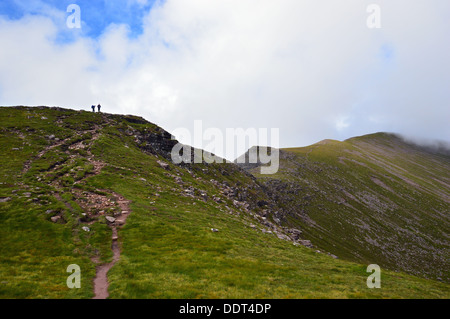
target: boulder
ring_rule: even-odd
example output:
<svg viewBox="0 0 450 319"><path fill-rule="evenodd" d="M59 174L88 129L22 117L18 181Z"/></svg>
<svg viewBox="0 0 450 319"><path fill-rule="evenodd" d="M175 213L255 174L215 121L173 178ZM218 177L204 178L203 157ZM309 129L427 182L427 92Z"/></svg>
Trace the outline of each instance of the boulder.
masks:
<svg viewBox="0 0 450 319"><path fill-rule="evenodd" d="M299 243L304 246L311 248L313 247L312 243L310 242L312 241L306 240L300 240Z"/></svg>
<svg viewBox="0 0 450 319"><path fill-rule="evenodd" d="M106 222L113 223L117 220L115 218L110 216L106 216L105 219L108 221Z"/></svg>
<svg viewBox="0 0 450 319"><path fill-rule="evenodd" d="M53 216L52 218L51 216L51 221L54 223L56 223L61 220L61 216Z"/></svg>
<svg viewBox="0 0 450 319"><path fill-rule="evenodd" d="M5 197L7 198L0 198L0 203L4 203L9 201L12 199L9 197Z"/></svg>
<svg viewBox="0 0 450 319"><path fill-rule="evenodd" d="M157 162L162 168L166 170L170 170L170 165L162 161L158 160Z"/></svg>

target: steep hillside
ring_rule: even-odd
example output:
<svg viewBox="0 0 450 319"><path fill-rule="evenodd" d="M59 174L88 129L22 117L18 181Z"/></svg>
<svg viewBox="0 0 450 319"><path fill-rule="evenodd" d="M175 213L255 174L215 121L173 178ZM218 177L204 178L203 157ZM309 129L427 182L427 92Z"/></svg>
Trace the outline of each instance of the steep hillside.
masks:
<svg viewBox="0 0 450 319"><path fill-rule="evenodd" d="M390 269L400 270L417 275L449 282L450 184L450 157L447 149L423 147L408 143L396 135L379 133L350 139L343 142L326 140L308 147L281 150L280 171L275 175L258 175L258 166L246 169L259 178L272 198L283 211L281 225L301 229L304 235L313 245L345 259L366 263L375 263Z"/></svg>
<svg viewBox="0 0 450 319"><path fill-rule="evenodd" d="M254 177L233 164L199 164L176 166L170 160L169 153L175 143L167 132L139 117L104 114L45 107L0 107L0 298L80 298L105 297L103 289L113 298L305 298L318 297L341 298L428 298L432 297L449 298L450 292L448 284L384 270L382 274L382 289L368 289L366 285L366 264L359 264L339 259L306 247L305 234L297 229L299 218L284 218L277 199ZM67 266L77 264L81 269L81 289L69 289L66 284ZM109 287L97 286L107 279Z"/></svg>

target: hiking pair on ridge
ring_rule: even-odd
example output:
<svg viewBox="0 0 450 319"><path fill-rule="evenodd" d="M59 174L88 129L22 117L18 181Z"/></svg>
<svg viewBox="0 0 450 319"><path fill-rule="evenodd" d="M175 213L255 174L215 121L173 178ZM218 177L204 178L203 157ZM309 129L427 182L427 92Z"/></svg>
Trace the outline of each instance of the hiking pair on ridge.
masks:
<svg viewBox="0 0 450 319"><path fill-rule="evenodd" d="M99 104L97 105L98 111L99 113L101 109L101 105ZM95 112L95 105L92 105L91 107L93 112Z"/></svg>

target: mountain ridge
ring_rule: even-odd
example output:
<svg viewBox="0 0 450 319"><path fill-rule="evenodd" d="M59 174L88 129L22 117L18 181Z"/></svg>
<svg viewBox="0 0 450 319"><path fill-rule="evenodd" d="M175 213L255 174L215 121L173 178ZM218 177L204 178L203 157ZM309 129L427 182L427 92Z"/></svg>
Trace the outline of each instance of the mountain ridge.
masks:
<svg viewBox="0 0 450 319"><path fill-rule="evenodd" d="M334 254L361 261L365 259L361 252L366 251L366 255L370 257L374 249L379 251L379 263L394 268L399 267L419 275L432 276L448 282L448 270L449 244L448 239L449 221L448 217L450 198L449 185L450 157L444 153L431 150L425 147L405 142L399 135L390 133L377 133L348 139L342 142L329 140L306 147L284 149L280 150L281 154L280 172L272 176L262 176L257 173L258 165L247 169L274 190L273 197L288 211L287 215L297 220L290 223L311 232L312 241ZM402 245L410 245L407 255L416 255L407 262L399 257L401 255L396 247L403 240ZM296 193L308 193L307 197L290 196L283 193L287 188ZM383 227L391 228L386 235L390 237L391 244L379 236L383 233ZM381 227L369 219L369 214L378 213L376 222L386 224ZM343 224L340 228L333 221L334 217ZM424 240L434 242L421 245L416 242ZM433 220L426 230L422 225L428 223ZM372 238L366 238L369 231L373 233ZM346 232L356 236L354 238L349 237ZM391 237L398 232L397 239ZM410 205L418 201L420 205ZM339 243L340 248L332 247ZM392 217L386 216L389 211Z"/></svg>
<svg viewBox="0 0 450 319"><path fill-rule="evenodd" d="M169 151L175 142L167 131L139 117L42 107L1 108L0 113L1 166L0 171L0 236L2 240L0 263L0 296L7 298L93 298L93 281L97 267L92 258L105 265L114 258L111 243L114 227L118 226L116 240L121 249L120 258L108 273L110 298L367 298L449 297L449 285L382 268L384 289L372 290L367 288L366 260L352 261L344 253L334 254L306 224L300 225L288 206L280 205L280 192L255 174L232 164L198 164L174 165L169 158ZM82 289L72 290L66 287L68 264L78 264L82 271ZM110 224L113 218L121 219L120 201L128 201L131 212L125 225ZM281 151L282 162L293 155ZM309 196L307 189L302 191L302 198Z"/></svg>

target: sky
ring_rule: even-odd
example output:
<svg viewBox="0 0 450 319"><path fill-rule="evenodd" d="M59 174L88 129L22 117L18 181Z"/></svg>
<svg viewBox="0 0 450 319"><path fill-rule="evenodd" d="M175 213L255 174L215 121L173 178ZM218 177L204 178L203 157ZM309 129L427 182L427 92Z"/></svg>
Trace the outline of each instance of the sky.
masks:
<svg viewBox="0 0 450 319"><path fill-rule="evenodd" d="M164 0L68 0L1 0L0 5L0 105L44 105L89 110L91 105L101 103L103 112L139 115L173 133L182 127L194 133L194 121L201 120L204 129L215 128L224 132L228 128L280 129L278 147L306 146L324 139L342 140L355 136L378 132L395 132L414 138L450 141L450 93L450 0ZM81 28L69 28L67 23L73 13L66 10L72 3L80 7ZM368 28L373 12L367 10L370 4L376 4L380 10L379 28ZM175 134L182 142L198 147L205 147L206 141L190 139ZM226 149L210 149L218 155L232 159Z"/></svg>

